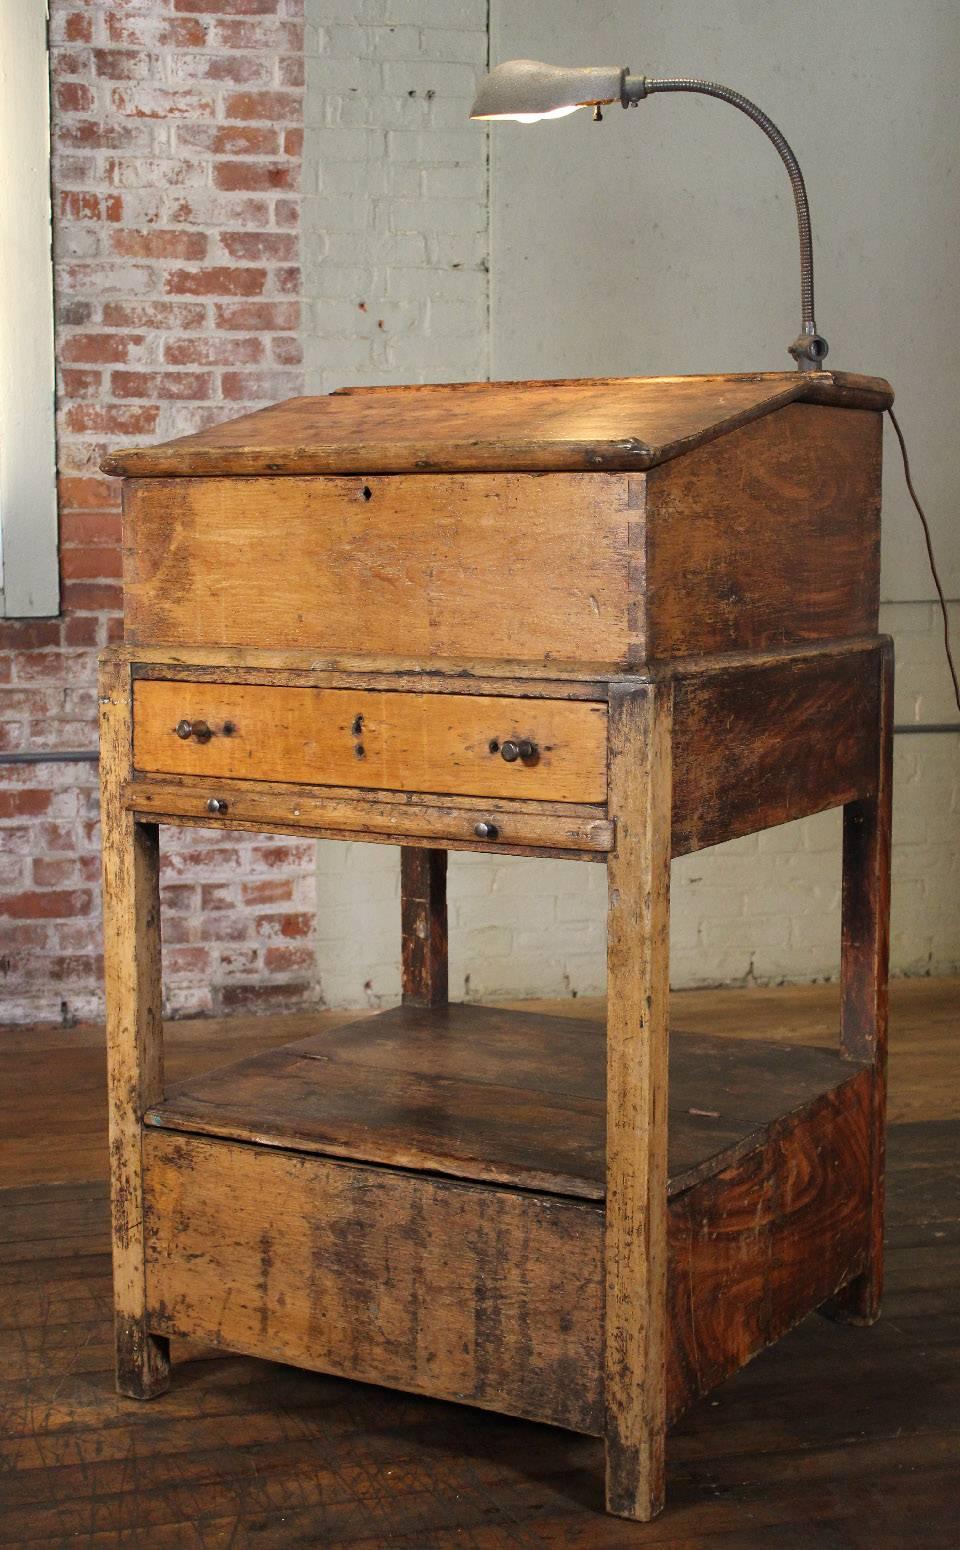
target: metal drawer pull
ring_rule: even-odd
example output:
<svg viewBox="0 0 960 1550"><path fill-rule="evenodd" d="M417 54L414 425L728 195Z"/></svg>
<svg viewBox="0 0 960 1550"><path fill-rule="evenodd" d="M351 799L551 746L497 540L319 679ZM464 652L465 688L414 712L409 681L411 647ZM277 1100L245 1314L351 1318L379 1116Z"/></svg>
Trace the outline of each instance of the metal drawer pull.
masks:
<svg viewBox="0 0 960 1550"><path fill-rule="evenodd" d="M493 823L484 821L480 821L475 826L474 832L477 837L483 839L496 840L499 836L499 830L497 825Z"/></svg>
<svg viewBox="0 0 960 1550"><path fill-rule="evenodd" d="M534 758L538 752L537 745L529 740L511 740L503 741L500 747L500 753L504 761L511 763L521 760L528 760Z"/></svg>
<svg viewBox="0 0 960 1550"><path fill-rule="evenodd" d="M175 728L175 732L178 737L185 741L193 737L200 743L205 743L210 740L213 734L207 723L202 720L192 722L187 719L180 719Z"/></svg>
<svg viewBox="0 0 960 1550"><path fill-rule="evenodd" d="M215 797L211 797L206 804L208 812L213 815L221 815L227 812L228 808L227 801Z"/></svg>

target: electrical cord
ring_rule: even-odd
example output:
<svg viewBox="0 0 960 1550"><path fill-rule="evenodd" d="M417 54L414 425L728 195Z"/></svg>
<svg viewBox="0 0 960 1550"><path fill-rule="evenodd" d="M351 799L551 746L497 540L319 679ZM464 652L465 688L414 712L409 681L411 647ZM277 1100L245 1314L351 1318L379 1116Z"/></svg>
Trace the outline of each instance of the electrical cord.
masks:
<svg viewBox="0 0 960 1550"><path fill-rule="evenodd" d="M899 444L907 488L920 519L922 526L931 573L938 596L943 625L944 648L952 680L955 699L960 712L960 683L951 648L949 618L946 600L936 564L929 524L914 486L905 439L892 405L887 410Z"/></svg>

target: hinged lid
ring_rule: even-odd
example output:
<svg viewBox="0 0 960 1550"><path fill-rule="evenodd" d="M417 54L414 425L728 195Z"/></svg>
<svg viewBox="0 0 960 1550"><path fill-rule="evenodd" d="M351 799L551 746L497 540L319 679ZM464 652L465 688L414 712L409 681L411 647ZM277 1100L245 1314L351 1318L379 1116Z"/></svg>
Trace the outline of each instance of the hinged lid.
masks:
<svg viewBox="0 0 960 1550"><path fill-rule="evenodd" d="M892 404L893 392L885 380L835 372L758 374L478 383L345 389L324 397L299 397L152 448L127 448L105 458L103 471L128 477L481 471L646 470L795 400L880 411Z"/></svg>

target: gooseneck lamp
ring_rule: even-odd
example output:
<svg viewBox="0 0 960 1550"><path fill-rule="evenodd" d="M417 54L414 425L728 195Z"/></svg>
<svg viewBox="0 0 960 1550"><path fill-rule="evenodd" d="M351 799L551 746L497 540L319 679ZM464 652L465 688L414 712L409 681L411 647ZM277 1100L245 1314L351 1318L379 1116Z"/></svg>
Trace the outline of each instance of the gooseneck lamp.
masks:
<svg viewBox="0 0 960 1550"><path fill-rule="evenodd" d="M717 98L740 110L763 130L779 153L789 177L795 201L800 247L801 287L801 334L788 348L801 371L819 370L828 350L827 340L817 331L814 313L814 279L812 241L808 199L799 163L784 135L763 111L743 95L713 81L682 77L654 78L631 74L628 68L563 68L528 60L513 60L495 67L480 84L470 117L483 120L510 119L526 123L565 116L582 107L593 107L595 121L602 120L602 106L618 102L625 108L635 106L647 96L669 92L693 92Z"/></svg>

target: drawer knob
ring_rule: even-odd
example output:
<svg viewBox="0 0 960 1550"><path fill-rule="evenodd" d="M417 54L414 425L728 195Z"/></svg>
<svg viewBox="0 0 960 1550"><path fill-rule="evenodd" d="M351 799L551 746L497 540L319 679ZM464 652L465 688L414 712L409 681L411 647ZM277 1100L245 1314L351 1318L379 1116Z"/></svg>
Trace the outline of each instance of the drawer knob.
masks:
<svg viewBox="0 0 960 1550"><path fill-rule="evenodd" d="M210 740L213 734L207 723L202 720L193 722L185 718L179 721L175 728L176 736L185 741L193 737L200 743L205 743Z"/></svg>
<svg viewBox="0 0 960 1550"><path fill-rule="evenodd" d="M497 825L491 822L481 821L475 825L474 833L478 838L492 840L496 840L499 835L499 830Z"/></svg>
<svg viewBox="0 0 960 1550"><path fill-rule="evenodd" d="M221 815L227 812L228 808L227 801L215 797L211 797L206 804L208 812L213 815Z"/></svg>
<svg viewBox="0 0 960 1550"><path fill-rule="evenodd" d="M538 752L536 744L527 739L517 740L510 739L503 742L500 747L501 756L505 762L512 763L521 760L527 760L535 757Z"/></svg>

